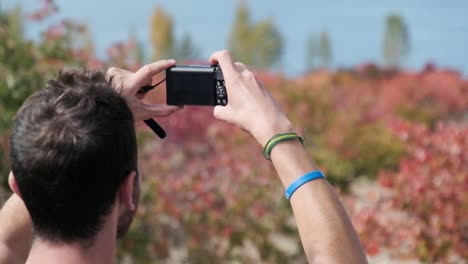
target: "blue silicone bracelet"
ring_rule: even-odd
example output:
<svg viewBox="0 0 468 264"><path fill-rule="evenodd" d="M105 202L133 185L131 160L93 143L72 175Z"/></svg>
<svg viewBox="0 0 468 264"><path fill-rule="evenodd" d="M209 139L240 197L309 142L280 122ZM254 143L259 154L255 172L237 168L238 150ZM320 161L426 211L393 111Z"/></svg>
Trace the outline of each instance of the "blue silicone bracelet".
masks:
<svg viewBox="0 0 468 264"><path fill-rule="evenodd" d="M304 184L310 181L321 178L325 178L325 177L321 171L317 170L308 173L302 176L289 185L290 186L286 189L285 194L286 198L289 200L294 192L300 187Z"/></svg>

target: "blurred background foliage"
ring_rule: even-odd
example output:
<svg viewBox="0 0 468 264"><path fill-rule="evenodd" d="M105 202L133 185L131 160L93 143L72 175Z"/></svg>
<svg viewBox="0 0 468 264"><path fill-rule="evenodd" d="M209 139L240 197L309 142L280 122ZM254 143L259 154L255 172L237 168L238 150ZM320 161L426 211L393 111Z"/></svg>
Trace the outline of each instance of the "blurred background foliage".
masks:
<svg viewBox="0 0 468 264"><path fill-rule="evenodd" d="M410 34L401 15L394 14L387 17L381 53L387 66L383 68L372 64L358 65L352 68L333 71L327 69L333 59L330 37L326 30L311 34L305 46L309 71L301 76L292 78L269 71L279 63L285 43L271 18L252 22L247 4L240 2L227 43L236 60L244 62L255 70L257 76L272 92L298 127L303 127L308 151L339 193L347 208L369 257L376 262L381 255L394 260L417 260L429 263L462 263L468 256L468 126L468 82L458 72L440 69L431 64L419 72L406 72L398 67L409 52ZM270 163L262 158L260 146L242 131L214 120L210 108L188 107L168 119L159 120L169 133L168 139L159 140L143 126L138 124L140 164L144 178L142 199L138 214L128 236L119 242L118 259L122 263L306 263L289 205L282 195L282 188ZM24 14L20 8L0 11L0 169L4 192L8 192L6 181L9 169L8 154L8 139L14 114L28 96L39 89L63 67L85 67L102 70L110 65L135 70L150 56L153 60L172 57L185 62L200 62L198 49L188 32L180 39L174 37L174 19L160 7L156 7L150 20L151 54L145 54L140 41L130 32L128 40L108 47L105 60L96 56L92 38L86 25L79 21L66 20L50 25L37 42L26 39L23 32L25 20L43 24L59 10L53 1L47 0L33 14ZM164 93L150 95L150 101L163 101Z"/></svg>

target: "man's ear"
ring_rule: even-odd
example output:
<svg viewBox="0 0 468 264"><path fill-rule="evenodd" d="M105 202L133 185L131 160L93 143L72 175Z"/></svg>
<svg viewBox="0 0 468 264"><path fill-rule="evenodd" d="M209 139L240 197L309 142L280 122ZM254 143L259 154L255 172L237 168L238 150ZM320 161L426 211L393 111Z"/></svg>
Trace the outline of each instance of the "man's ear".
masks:
<svg viewBox="0 0 468 264"><path fill-rule="evenodd" d="M8 178L8 182L10 187L13 192L21 198L21 194L18 186L14 175L12 171L11 170Z"/></svg>
<svg viewBox="0 0 468 264"><path fill-rule="evenodd" d="M125 179L122 183L119 189L118 200L119 198L119 203L127 208L128 210L133 211L136 209L136 205L134 203L133 199L134 185L134 181L136 176L136 172L132 171L127 175Z"/></svg>

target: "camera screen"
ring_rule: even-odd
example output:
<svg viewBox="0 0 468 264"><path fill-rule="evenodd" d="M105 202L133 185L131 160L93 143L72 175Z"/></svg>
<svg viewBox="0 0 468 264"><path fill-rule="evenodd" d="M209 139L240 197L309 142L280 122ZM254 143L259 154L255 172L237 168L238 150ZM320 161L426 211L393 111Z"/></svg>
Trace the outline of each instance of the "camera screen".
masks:
<svg viewBox="0 0 468 264"><path fill-rule="evenodd" d="M215 102L214 89L213 68L201 66L197 67L191 66L193 67L175 67L168 69L166 73L167 89L167 103L171 105L214 105Z"/></svg>

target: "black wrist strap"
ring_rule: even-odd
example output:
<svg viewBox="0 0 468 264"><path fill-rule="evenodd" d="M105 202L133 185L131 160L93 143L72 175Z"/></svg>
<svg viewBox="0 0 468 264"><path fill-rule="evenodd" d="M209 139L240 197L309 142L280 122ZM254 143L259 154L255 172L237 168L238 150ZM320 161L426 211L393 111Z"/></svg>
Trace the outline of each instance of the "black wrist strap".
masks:
<svg viewBox="0 0 468 264"><path fill-rule="evenodd" d="M162 139L166 137L167 134L166 133L164 130L154 119L151 118L149 119L144 120L145 124L151 128L153 132L157 135ZM165 78L162 80L154 85L150 85L139 88L141 89L137 92L139 93L143 93L143 94L153 89L157 86L159 85L166 80Z"/></svg>
<svg viewBox="0 0 468 264"><path fill-rule="evenodd" d="M151 128L153 132L157 135L162 139L166 137L166 133L162 127L153 119L147 119L143 121L145 122L145 124Z"/></svg>

